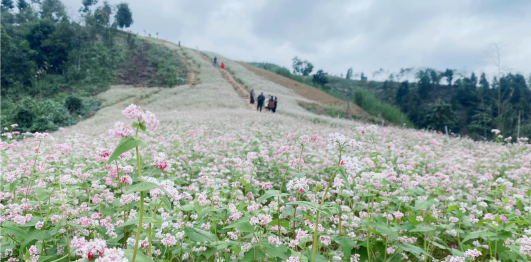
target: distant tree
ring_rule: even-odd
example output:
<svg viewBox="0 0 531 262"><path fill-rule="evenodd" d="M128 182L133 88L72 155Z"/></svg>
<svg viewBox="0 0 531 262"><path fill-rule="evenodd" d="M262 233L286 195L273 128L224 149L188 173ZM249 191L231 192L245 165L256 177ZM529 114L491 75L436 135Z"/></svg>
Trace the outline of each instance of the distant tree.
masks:
<svg viewBox="0 0 531 262"><path fill-rule="evenodd" d="M482 73L480 77L480 79L479 83L480 87L484 90L488 90L490 88L488 80L487 81L485 73Z"/></svg>
<svg viewBox="0 0 531 262"><path fill-rule="evenodd" d="M433 85L439 85L441 78L441 74L435 70L433 69L429 69L430 80L431 80Z"/></svg>
<svg viewBox="0 0 531 262"><path fill-rule="evenodd" d="M426 74L424 74L420 76L420 79L418 83L418 89L417 91L420 98L423 99L427 98L428 95L431 90L431 83L429 76Z"/></svg>
<svg viewBox="0 0 531 262"><path fill-rule="evenodd" d="M87 12L90 10L90 7L97 4L98 0L82 0L82 3L83 7L78 11L86 13Z"/></svg>
<svg viewBox="0 0 531 262"><path fill-rule="evenodd" d="M449 87L453 84L452 83L454 71L450 69L446 69L446 71L441 75L446 78L447 83Z"/></svg>
<svg viewBox="0 0 531 262"><path fill-rule="evenodd" d="M1 10L10 10L14 8L14 4L12 0L2 0L1 3Z"/></svg>
<svg viewBox="0 0 531 262"><path fill-rule="evenodd" d="M104 4L96 9L94 13L94 16L99 24L100 25L104 27L108 27L110 22L110 18L112 13L112 9L110 5L107 1L104 1Z"/></svg>
<svg viewBox="0 0 531 262"><path fill-rule="evenodd" d="M396 94L396 103L403 109L407 108L405 106L409 92L409 85L407 80L405 81L403 81L399 87Z"/></svg>
<svg viewBox="0 0 531 262"><path fill-rule="evenodd" d="M44 0L42 3L41 17L46 18L55 22L59 22L60 21L65 17L67 17L66 10L64 4L59 0Z"/></svg>
<svg viewBox="0 0 531 262"><path fill-rule="evenodd" d="M29 6L29 4L24 0L18 0L17 4L17 8L21 11Z"/></svg>
<svg viewBox="0 0 531 262"><path fill-rule="evenodd" d="M292 60L293 74L300 75L302 71L302 62L296 55Z"/></svg>
<svg viewBox="0 0 531 262"><path fill-rule="evenodd" d="M350 104L350 102L352 95L352 88L353 87L349 86L347 92L347 104L346 115L348 116ZM352 68L349 68L347 71L345 78L348 80L350 80L351 79L353 75L353 71Z"/></svg>
<svg viewBox="0 0 531 262"><path fill-rule="evenodd" d="M305 76L307 76L311 74L313 70L313 65L309 62L305 60L303 63L302 71L302 75Z"/></svg>
<svg viewBox="0 0 531 262"><path fill-rule="evenodd" d="M327 73L326 73L322 70L318 70L313 76L312 82L320 85L324 87L328 82Z"/></svg>
<svg viewBox="0 0 531 262"><path fill-rule="evenodd" d="M454 128L458 121L458 117L452 109L451 105L439 99L430 109L426 117L427 126L439 131L443 131L446 125L450 129Z"/></svg>
<svg viewBox="0 0 531 262"><path fill-rule="evenodd" d="M299 75L307 76L310 75L313 70L313 65L309 62L306 60L303 61L296 56L292 59L293 72L294 74Z"/></svg>

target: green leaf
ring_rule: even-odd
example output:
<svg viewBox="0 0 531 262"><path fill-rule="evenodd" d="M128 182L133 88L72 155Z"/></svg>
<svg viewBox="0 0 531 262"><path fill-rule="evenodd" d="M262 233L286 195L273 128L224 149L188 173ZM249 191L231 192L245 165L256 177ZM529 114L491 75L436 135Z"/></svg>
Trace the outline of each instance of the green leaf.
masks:
<svg viewBox="0 0 531 262"><path fill-rule="evenodd" d="M478 231L470 233L461 241L464 242L465 242L469 240L474 239L481 237L485 238L486 237L496 236L497 234L493 232L481 231Z"/></svg>
<svg viewBox="0 0 531 262"><path fill-rule="evenodd" d="M26 239L22 242L20 246L20 250L25 250L25 249L28 245L34 241L39 240L47 240L52 238L52 237L46 230L42 231L34 228L30 230Z"/></svg>
<svg viewBox="0 0 531 262"><path fill-rule="evenodd" d="M217 241L215 235L209 232L200 229L194 228L187 228L184 230L186 234L192 241L197 242L205 242L205 241L209 242L213 242Z"/></svg>
<svg viewBox="0 0 531 262"><path fill-rule="evenodd" d="M183 211L190 211L194 210L194 206L190 204L185 205L180 207L180 209Z"/></svg>
<svg viewBox="0 0 531 262"><path fill-rule="evenodd" d="M145 255L141 250L143 249L138 249L137 254L135 260L135 262L153 262L153 260ZM127 261L133 261L133 258L134 250L130 249L125 249L124 252L125 257L129 260Z"/></svg>
<svg viewBox="0 0 531 262"><path fill-rule="evenodd" d="M419 227L414 229L409 231L410 233L413 232L428 232L435 231L435 228L425 227Z"/></svg>
<svg viewBox="0 0 531 262"><path fill-rule="evenodd" d="M281 245L277 247L270 244L267 244L265 247L265 251L268 256L276 258L280 258L283 260L285 260L289 258L289 257L287 254L288 249L287 248L285 245Z"/></svg>
<svg viewBox="0 0 531 262"><path fill-rule="evenodd" d="M165 189L154 183L150 182L143 182L138 184L137 184L134 186L129 188L125 193L126 194L130 194L134 192L138 192L149 191L149 190L157 188L161 190L165 193L169 195L169 194Z"/></svg>
<svg viewBox="0 0 531 262"><path fill-rule="evenodd" d="M138 146L145 145L145 143L141 140L134 139L133 137L128 137L126 138L122 138L112 154L111 155L107 163L112 163L112 161L116 160L120 155Z"/></svg>
<svg viewBox="0 0 531 262"><path fill-rule="evenodd" d="M417 210L421 210L428 209L435 204L435 201L432 199L428 199L426 200L417 200L415 203L415 207L412 209Z"/></svg>
<svg viewBox="0 0 531 262"><path fill-rule="evenodd" d="M4 222L2 225L2 227L0 229L0 234L3 235L10 234L8 235L13 235L16 237L27 238L28 236L25 231L20 228L13 223L9 223Z"/></svg>
<svg viewBox="0 0 531 262"><path fill-rule="evenodd" d="M146 130L146 126L145 122L141 122L139 125L140 129L145 132Z"/></svg>
<svg viewBox="0 0 531 262"><path fill-rule="evenodd" d="M406 243L402 244L401 248L405 251L415 254L420 255L422 254L426 256L431 257L431 255L423 249L417 246L416 246L409 244Z"/></svg>
<svg viewBox="0 0 531 262"><path fill-rule="evenodd" d="M305 201L295 201L287 203L287 205L297 205L302 206L316 210L320 207L316 204L311 202Z"/></svg>
<svg viewBox="0 0 531 262"><path fill-rule="evenodd" d="M451 249L451 251L452 255L457 256L464 257L464 253L461 251L457 249Z"/></svg>
<svg viewBox="0 0 531 262"><path fill-rule="evenodd" d="M242 258L241 262L247 262L258 261L264 258L265 256L263 252L259 249L256 247L253 248L245 253L243 259Z"/></svg>
<svg viewBox="0 0 531 262"><path fill-rule="evenodd" d="M254 226L250 225L249 222L250 218L248 217L244 217L240 219L223 228L224 229L226 229L235 228L243 232L253 233L254 231Z"/></svg>
<svg viewBox="0 0 531 262"><path fill-rule="evenodd" d="M267 190L257 201L258 203L262 203L263 201L268 199L272 197L276 197L278 196L282 197L283 196L288 196L292 194L285 193L281 193L277 190Z"/></svg>
<svg viewBox="0 0 531 262"><path fill-rule="evenodd" d="M381 234L384 234L390 238L394 240L397 240L398 238L398 232L394 229L388 227L382 222L378 222L375 226L376 231Z"/></svg>
<svg viewBox="0 0 531 262"><path fill-rule="evenodd" d="M43 201L47 200L49 197L52 190L44 188L38 188L34 189L34 193L35 192L37 196L36 196L38 200Z"/></svg>
<svg viewBox="0 0 531 262"><path fill-rule="evenodd" d="M351 251L355 244L355 242L349 238L347 237L339 236L335 236L334 235L333 240L340 244L341 247L345 255L345 257L350 258L351 254Z"/></svg>
<svg viewBox="0 0 531 262"><path fill-rule="evenodd" d="M144 217L142 221L142 224L146 224L150 223L155 224L161 224L161 221L154 219L150 217ZM136 218L129 221L118 226L116 227L118 228L125 227L130 225L134 225L138 223L139 222L139 218Z"/></svg>

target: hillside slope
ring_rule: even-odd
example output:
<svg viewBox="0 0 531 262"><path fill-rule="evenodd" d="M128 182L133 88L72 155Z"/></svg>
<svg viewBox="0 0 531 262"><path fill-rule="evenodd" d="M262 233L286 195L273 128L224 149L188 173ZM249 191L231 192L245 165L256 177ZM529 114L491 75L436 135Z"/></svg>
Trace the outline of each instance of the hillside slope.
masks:
<svg viewBox="0 0 531 262"><path fill-rule="evenodd" d="M288 88L294 91L299 95L305 98L316 102L321 104L326 105L334 106L338 108L346 111L347 106L347 102L332 96L323 91L288 78L264 69L259 68L244 62L238 62L248 70L265 79ZM368 115L364 110L354 103L350 103L348 115L352 114L360 118L366 118Z"/></svg>

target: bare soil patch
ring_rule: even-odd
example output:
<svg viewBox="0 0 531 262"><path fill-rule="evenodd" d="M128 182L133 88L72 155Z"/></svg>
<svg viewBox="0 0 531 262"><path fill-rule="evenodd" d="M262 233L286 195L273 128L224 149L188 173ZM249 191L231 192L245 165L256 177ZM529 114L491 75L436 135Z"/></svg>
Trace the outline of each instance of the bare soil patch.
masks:
<svg viewBox="0 0 531 262"><path fill-rule="evenodd" d="M147 87L149 83L156 79L157 75L157 68L151 66L147 57L148 51L151 49L150 44L140 41L139 45L136 49L129 51L127 55L128 57L126 62L123 67L124 68L119 69L115 78L115 84L131 85L137 87Z"/></svg>

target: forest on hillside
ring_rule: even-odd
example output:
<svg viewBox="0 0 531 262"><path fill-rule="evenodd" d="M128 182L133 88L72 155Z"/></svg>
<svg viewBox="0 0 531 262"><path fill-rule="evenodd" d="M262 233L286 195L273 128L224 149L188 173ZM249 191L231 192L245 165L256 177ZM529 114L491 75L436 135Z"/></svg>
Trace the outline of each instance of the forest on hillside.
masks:
<svg viewBox="0 0 531 262"><path fill-rule="evenodd" d="M75 19L67 14L65 6L60 0L16 0L1 0L1 7L1 121L2 129L17 123L16 130L22 132L47 132L56 130L60 127L68 126L93 115L100 107L101 102L93 96L110 88L110 84L125 84L141 86L153 86L170 87L185 82L186 69L179 59L174 59L175 54L168 49L141 39L136 35L119 30L127 28L133 23L133 15L127 3L111 5L106 1L100 3L96 0L82 0L83 5Z"/></svg>
<svg viewBox="0 0 531 262"><path fill-rule="evenodd" d="M363 73L354 74L350 68L344 76L332 76L320 69L312 75L313 65L296 57L293 60L293 71L271 63L250 63L256 66L321 89L335 96L359 105L371 114L377 115L394 124L402 124L395 121L400 118L390 119L391 111L399 111L406 116L416 128L433 130L452 133L468 136L476 140L496 139L497 134L493 133L493 129L500 130L500 134L505 137L511 137L516 141L517 137L531 137L531 97L530 82L522 74L514 73L500 73L490 79L483 72L479 76L474 73L466 75L456 70L448 69L441 71L431 68L405 68L397 72L386 72L382 69L374 73L373 77L387 73L384 80L377 81L371 80Z"/></svg>

